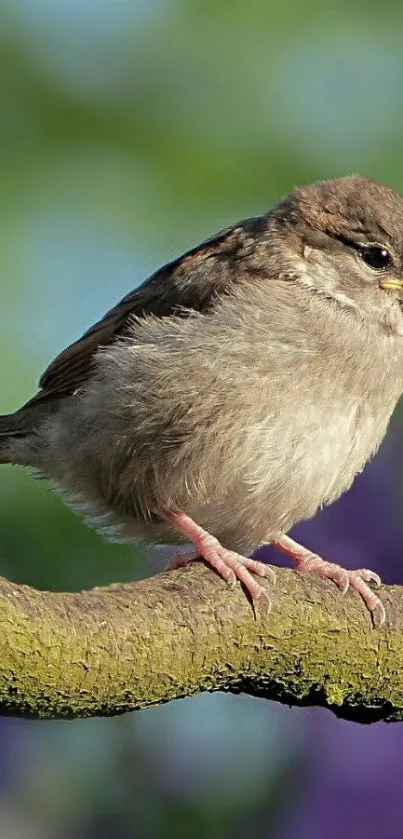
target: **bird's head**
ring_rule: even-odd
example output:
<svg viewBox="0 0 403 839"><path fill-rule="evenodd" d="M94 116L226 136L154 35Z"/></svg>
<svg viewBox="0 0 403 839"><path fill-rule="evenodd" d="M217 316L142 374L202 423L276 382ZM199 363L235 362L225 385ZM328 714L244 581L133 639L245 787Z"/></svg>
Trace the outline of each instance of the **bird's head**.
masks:
<svg viewBox="0 0 403 839"><path fill-rule="evenodd" d="M403 333L403 197L391 188L361 176L354 175L317 183L296 190L278 204L272 214L273 221L293 264L295 281L339 305L356 312L360 317L380 323L393 332Z"/></svg>

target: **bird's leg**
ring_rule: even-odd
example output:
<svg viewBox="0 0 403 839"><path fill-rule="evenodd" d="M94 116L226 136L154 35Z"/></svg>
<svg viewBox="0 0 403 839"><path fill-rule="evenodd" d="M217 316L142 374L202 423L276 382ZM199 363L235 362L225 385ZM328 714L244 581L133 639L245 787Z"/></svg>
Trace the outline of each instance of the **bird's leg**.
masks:
<svg viewBox="0 0 403 839"><path fill-rule="evenodd" d="M272 546L296 563L298 571L305 573L311 572L332 580L337 584L344 595L350 586L358 591L372 615L375 625L381 626L385 623L386 617L385 609L380 599L374 592L368 583L373 583L377 589L381 586L381 578L374 572L367 569L348 570L336 564L324 560L319 556L311 552L287 536L283 536L278 540L271 542Z"/></svg>
<svg viewBox="0 0 403 839"><path fill-rule="evenodd" d="M276 579L275 573L269 565L239 554L223 547L217 539L202 528L184 513L174 513L166 516L167 520L174 527L190 542L194 545L195 550L187 554L181 554L173 558L168 564L167 568L174 569L182 566L196 559L202 559L220 575L229 585L234 585L237 580L242 583L252 599L254 606L267 612L271 609L271 602L266 589L257 581L256 577L269 577L274 583Z"/></svg>

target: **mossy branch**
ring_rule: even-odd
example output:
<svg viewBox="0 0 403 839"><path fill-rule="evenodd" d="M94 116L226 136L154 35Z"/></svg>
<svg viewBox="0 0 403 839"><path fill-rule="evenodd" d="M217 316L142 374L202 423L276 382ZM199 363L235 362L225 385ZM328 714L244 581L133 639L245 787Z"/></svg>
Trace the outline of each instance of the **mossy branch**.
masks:
<svg viewBox="0 0 403 839"><path fill-rule="evenodd" d="M338 716L363 722L403 720L403 590L398 587L383 587L381 594L388 612L388 625L382 629L373 629L370 616L356 592L341 596L332 583L285 569L277 569L277 584L271 591L273 606L270 616L255 618L250 604L239 586L231 589L200 563L178 571L161 574L141 582L114 585L80 593L48 593L0 579L0 713L47 718L80 717L117 714L201 692L220 690L249 693L293 705L321 705L335 712Z"/></svg>

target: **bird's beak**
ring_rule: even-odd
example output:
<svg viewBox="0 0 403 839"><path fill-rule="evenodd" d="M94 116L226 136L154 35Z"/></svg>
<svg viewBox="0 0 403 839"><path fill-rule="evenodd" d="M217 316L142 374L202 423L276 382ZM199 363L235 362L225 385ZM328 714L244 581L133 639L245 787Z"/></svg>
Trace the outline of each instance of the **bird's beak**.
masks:
<svg viewBox="0 0 403 839"><path fill-rule="evenodd" d="M380 288L389 292L392 292L395 297L403 298L403 278L393 278L389 277L384 279L380 280L379 284Z"/></svg>

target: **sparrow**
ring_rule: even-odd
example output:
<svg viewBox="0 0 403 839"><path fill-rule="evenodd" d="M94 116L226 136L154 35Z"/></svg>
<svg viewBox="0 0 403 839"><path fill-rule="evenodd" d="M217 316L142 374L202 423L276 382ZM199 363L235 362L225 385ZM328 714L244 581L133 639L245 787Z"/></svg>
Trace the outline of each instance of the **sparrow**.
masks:
<svg viewBox="0 0 403 839"><path fill-rule="evenodd" d="M92 524L111 539L163 544L191 543L194 549L171 560L173 569L201 558L228 583L241 582L257 608L268 611L271 601L261 577L275 578L272 567L251 557L255 547L268 542L295 562L298 570L331 578L344 593L350 586L359 592L377 626L385 623L385 608L374 590L382 581L369 569L347 570L314 554L286 535L295 522L308 518L343 494L379 447L403 387L403 197L389 187L356 174L297 188L268 212L230 226L157 271L58 356L41 376L38 393L15 413L0 417L0 462L29 466L51 481Z"/></svg>

